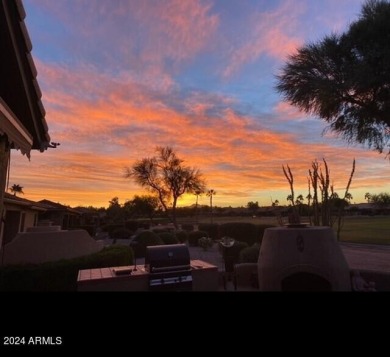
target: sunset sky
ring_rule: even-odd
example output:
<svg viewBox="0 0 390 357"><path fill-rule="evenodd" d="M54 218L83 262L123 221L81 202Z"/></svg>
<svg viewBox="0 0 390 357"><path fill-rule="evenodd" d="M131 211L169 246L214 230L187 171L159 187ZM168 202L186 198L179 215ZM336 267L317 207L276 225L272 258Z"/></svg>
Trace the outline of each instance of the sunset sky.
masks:
<svg viewBox="0 0 390 357"><path fill-rule="evenodd" d="M207 181L207 187L217 191L213 201L216 206L240 206L256 200L262 206L271 204L271 197L286 205L289 188L282 171L282 164L289 164L295 176L295 192L307 196L307 172L313 159L327 158L336 191L343 195L354 157L356 160L356 173L350 190L354 202L363 202L365 192L377 193L390 190L389 178L390 164L386 157L361 146L350 146L330 133L324 135L325 123L317 118L309 117L286 104L275 90L275 77L289 54L302 44L316 41L333 32L342 32L350 22L356 20L364 1L358 0L33 0L23 0L27 15L26 22L33 45L32 53L36 64L51 138L62 145L43 153L33 152L30 162L17 151L12 153L9 185L18 184L24 187L25 197L33 200L48 199L73 206L82 205L107 206L110 199L117 195L122 203L143 191L132 182L124 178L124 169L139 159L153 155L155 147L171 145L186 164L199 168ZM195 202L195 196L189 194L178 205L187 205ZM208 204L208 197L200 197L200 204Z"/></svg>

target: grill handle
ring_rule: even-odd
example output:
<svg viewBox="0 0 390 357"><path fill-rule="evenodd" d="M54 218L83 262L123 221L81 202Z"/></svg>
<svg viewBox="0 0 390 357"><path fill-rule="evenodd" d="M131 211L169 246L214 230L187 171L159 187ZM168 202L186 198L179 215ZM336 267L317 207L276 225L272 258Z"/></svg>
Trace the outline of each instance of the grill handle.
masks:
<svg viewBox="0 0 390 357"><path fill-rule="evenodd" d="M152 267L151 271L154 272L166 272L170 271L185 270L190 270L190 265L175 265L177 266L167 267Z"/></svg>

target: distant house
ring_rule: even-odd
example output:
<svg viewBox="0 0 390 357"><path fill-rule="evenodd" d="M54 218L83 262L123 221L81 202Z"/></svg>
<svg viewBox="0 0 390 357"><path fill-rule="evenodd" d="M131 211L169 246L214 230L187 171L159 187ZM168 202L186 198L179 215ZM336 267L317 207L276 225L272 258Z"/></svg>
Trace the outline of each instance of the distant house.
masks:
<svg viewBox="0 0 390 357"><path fill-rule="evenodd" d="M29 227L37 226L39 214L44 212L45 208L38 203L7 193L6 192L4 197L5 215L5 219L3 233L3 237L1 237L4 245L10 242L18 233L23 232Z"/></svg>
<svg viewBox="0 0 390 357"><path fill-rule="evenodd" d="M390 215L390 205L377 205L373 203L360 203L358 204L352 204L346 207L345 209L348 215Z"/></svg>
<svg viewBox="0 0 390 357"><path fill-rule="evenodd" d="M39 220L42 221L42 220L49 221L54 225L60 226L64 230L75 227L80 225L80 221L82 213L77 210L67 206L45 199L38 202L41 207L45 208L45 211L39 214Z"/></svg>
<svg viewBox="0 0 390 357"><path fill-rule="evenodd" d="M32 44L24 21L26 14L21 0L0 0L0 240L3 236L4 224L4 196L11 149L18 149L23 154L30 158L31 150L45 151L48 147L55 147L57 144L51 144L45 117L46 113L41 100L42 94L36 79L37 71L31 54Z"/></svg>
<svg viewBox="0 0 390 357"><path fill-rule="evenodd" d="M83 226L91 225L92 226L99 226L103 224L104 224L105 219L106 215L106 212L101 210L96 210L92 208L79 206L72 208L80 214L80 225Z"/></svg>

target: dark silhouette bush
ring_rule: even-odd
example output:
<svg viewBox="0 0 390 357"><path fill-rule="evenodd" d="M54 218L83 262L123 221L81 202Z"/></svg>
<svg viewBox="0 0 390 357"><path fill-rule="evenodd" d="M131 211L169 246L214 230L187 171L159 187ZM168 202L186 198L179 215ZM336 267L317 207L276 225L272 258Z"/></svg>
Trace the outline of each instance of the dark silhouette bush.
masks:
<svg viewBox="0 0 390 357"><path fill-rule="evenodd" d="M77 291L77 279L79 270L88 269L129 265L133 264L133 250L126 246L111 246L105 248L99 252L89 255L72 259L58 261L39 264L29 264L6 266L0 268L0 291Z"/></svg>
<svg viewBox="0 0 390 357"><path fill-rule="evenodd" d="M261 246L261 244L263 237L265 229L274 227L276 226L264 224L259 224L255 226L257 226L258 233L258 241L255 243L259 243Z"/></svg>
<svg viewBox="0 0 390 357"><path fill-rule="evenodd" d="M219 229L219 224L215 223L202 223L204 224L199 224L198 228L200 231L204 231L208 233L208 236L214 240L216 240L220 238Z"/></svg>
<svg viewBox="0 0 390 357"><path fill-rule="evenodd" d="M181 230L177 231L175 233L177 239L180 243L184 243L188 241L188 232Z"/></svg>
<svg viewBox="0 0 390 357"><path fill-rule="evenodd" d="M133 220L129 220L125 222L125 228L133 232L137 231L137 229L141 227L141 224L137 221Z"/></svg>
<svg viewBox="0 0 390 357"><path fill-rule="evenodd" d="M203 237L208 237L208 236L207 232L203 231L192 231L194 232L189 232L188 237L188 241L190 246L198 246L198 240Z"/></svg>
<svg viewBox="0 0 390 357"><path fill-rule="evenodd" d="M179 242L174 233L166 232L162 232L164 233L159 233L158 236L162 239L163 243L167 245L170 244L178 244Z"/></svg>
<svg viewBox="0 0 390 357"><path fill-rule="evenodd" d="M130 243L130 244L134 251L136 258L145 257L146 249L147 246L163 245L164 243L162 239L155 233L151 231L143 231L139 233L138 233Z"/></svg>
<svg viewBox="0 0 390 357"><path fill-rule="evenodd" d="M167 233L168 231L168 233L172 231L172 229L166 228L162 228L158 227L160 228L152 228L151 231L159 235L159 234L163 233Z"/></svg>
<svg viewBox="0 0 390 357"><path fill-rule="evenodd" d="M134 232L130 230L122 227L123 228L117 228L111 233L110 237L115 240L118 239L129 239L130 237L133 233Z"/></svg>
<svg viewBox="0 0 390 357"><path fill-rule="evenodd" d="M182 224L181 227L181 229L185 231L190 232L194 231L194 225L192 224Z"/></svg>
<svg viewBox="0 0 390 357"><path fill-rule="evenodd" d="M223 248L226 249L225 252L225 253L228 257L232 257L234 262L234 263L238 263L239 261L240 252L244 249L248 247L248 244L244 242L239 241L235 241L232 247L228 248Z"/></svg>
<svg viewBox="0 0 390 357"><path fill-rule="evenodd" d="M225 223L220 226L220 233L221 237L228 236L236 240L247 243L249 246L252 245L260 240L259 235L259 230L256 225L251 223L237 222L233 222L229 223Z"/></svg>
<svg viewBox="0 0 390 357"><path fill-rule="evenodd" d="M110 238L113 239L113 237L112 236L114 231L118 229L123 229L125 228L123 224L108 224L101 227L103 232L107 232Z"/></svg>

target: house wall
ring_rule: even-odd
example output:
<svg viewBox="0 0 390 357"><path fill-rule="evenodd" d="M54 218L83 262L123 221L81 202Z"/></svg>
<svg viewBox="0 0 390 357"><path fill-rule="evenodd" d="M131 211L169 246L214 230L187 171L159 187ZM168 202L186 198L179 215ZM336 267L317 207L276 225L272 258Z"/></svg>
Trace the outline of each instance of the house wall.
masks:
<svg viewBox="0 0 390 357"><path fill-rule="evenodd" d="M37 225L37 221L38 213L35 211L26 211L25 222L23 229L22 228L21 232L25 232L27 227L33 227Z"/></svg>
<svg viewBox="0 0 390 357"><path fill-rule="evenodd" d="M80 220L78 216L62 211L46 211L46 212L39 214L39 220L48 220L52 222L52 225L56 225L61 226L62 230L66 230L76 226L80 224Z"/></svg>
<svg viewBox="0 0 390 357"><path fill-rule="evenodd" d="M38 212L34 210L24 208L20 206L11 204L5 204L5 216L4 229L2 237L4 244L11 242L19 232L25 232L27 227L32 227L36 225Z"/></svg>

